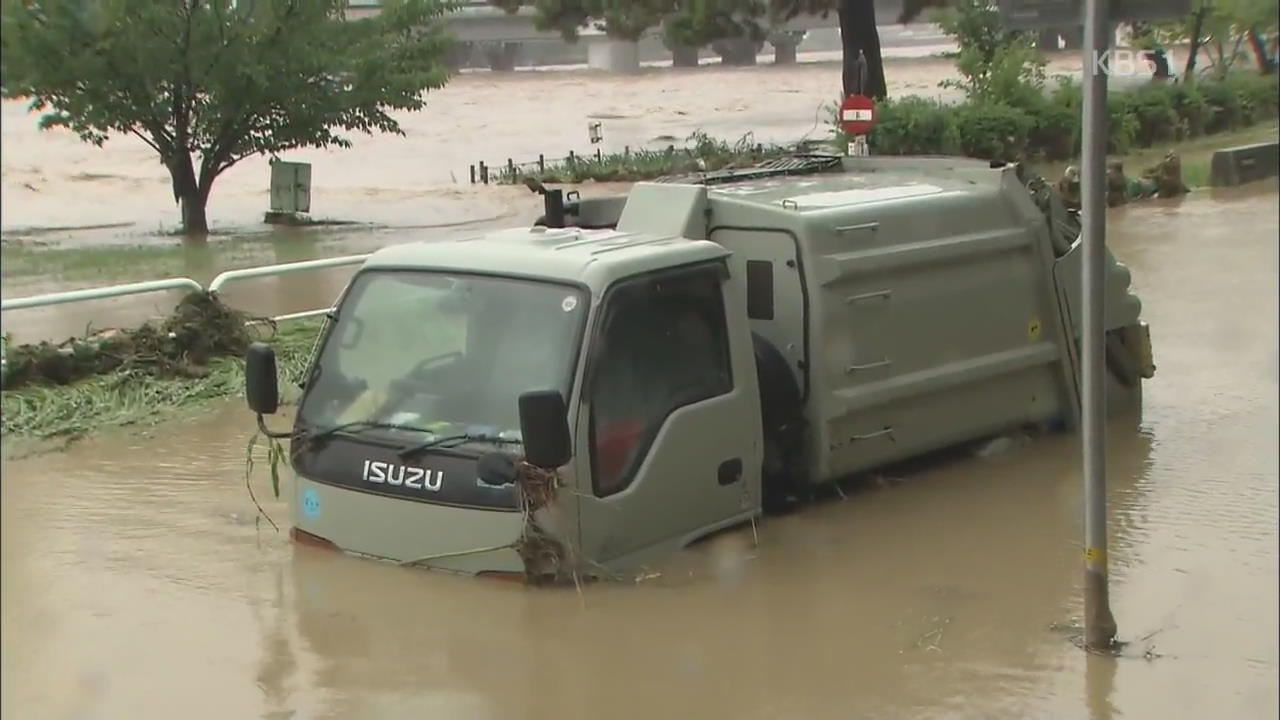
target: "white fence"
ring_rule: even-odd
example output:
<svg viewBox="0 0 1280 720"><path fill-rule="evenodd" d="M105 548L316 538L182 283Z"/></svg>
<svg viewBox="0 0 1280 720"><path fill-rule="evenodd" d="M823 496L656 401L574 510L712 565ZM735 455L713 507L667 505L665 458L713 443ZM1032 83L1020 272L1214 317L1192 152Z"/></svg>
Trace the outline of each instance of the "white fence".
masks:
<svg viewBox="0 0 1280 720"><path fill-rule="evenodd" d="M217 293L226 285L244 280L362 264L369 254L362 254L224 271L216 276L206 289L193 279L182 277L52 293L27 297L0 300L0 312L90 301L173 290ZM331 306L275 316L271 319L278 322L317 316L331 311ZM0 334L0 373L7 365L7 348L5 339Z"/></svg>

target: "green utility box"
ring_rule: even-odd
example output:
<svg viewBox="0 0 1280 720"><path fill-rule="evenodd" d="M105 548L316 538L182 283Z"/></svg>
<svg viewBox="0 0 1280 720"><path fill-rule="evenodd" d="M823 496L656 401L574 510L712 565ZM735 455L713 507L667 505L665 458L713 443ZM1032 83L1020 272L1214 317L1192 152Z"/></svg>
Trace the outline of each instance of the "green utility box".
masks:
<svg viewBox="0 0 1280 720"><path fill-rule="evenodd" d="M311 167L309 163L274 161L271 165L270 200L270 209L272 213L310 213Z"/></svg>

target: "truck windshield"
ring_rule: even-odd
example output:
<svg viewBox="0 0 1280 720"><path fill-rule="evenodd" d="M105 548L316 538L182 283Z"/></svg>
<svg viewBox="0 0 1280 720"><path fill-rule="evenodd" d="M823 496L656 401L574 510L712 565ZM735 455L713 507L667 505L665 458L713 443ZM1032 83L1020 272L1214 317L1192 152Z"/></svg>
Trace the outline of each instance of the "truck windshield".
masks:
<svg viewBox="0 0 1280 720"><path fill-rule="evenodd" d="M454 275L420 271L366 271L357 275L337 312L336 321L320 351L299 410L299 420L313 430L364 421L444 435L467 434L518 438L518 396L527 390L558 389L567 396L586 310L585 295L575 286L488 276Z"/></svg>

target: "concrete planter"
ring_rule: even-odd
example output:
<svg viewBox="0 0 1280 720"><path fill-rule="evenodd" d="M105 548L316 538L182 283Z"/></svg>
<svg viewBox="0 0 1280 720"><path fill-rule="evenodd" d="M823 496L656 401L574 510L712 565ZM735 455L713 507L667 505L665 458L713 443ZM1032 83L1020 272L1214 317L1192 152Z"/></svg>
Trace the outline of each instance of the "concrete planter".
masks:
<svg viewBox="0 0 1280 720"><path fill-rule="evenodd" d="M752 66L757 64L757 55L764 47L764 41L753 41L746 38L733 38L714 41L712 45L712 50L721 56L723 65Z"/></svg>
<svg viewBox="0 0 1280 720"><path fill-rule="evenodd" d="M672 51L673 67L688 68L699 66L699 48L686 46L676 46Z"/></svg>
<svg viewBox="0 0 1280 720"><path fill-rule="evenodd" d="M589 38L587 45L588 57L588 66L592 69L615 73L636 73L640 68L638 43L634 41L617 40L603 36Z"/></svg>

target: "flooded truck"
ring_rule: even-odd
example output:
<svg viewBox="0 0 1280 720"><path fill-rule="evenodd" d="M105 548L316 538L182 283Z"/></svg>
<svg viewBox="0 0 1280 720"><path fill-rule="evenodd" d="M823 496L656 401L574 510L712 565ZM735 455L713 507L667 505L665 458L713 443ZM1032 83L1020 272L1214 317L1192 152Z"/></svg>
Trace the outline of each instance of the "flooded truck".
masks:
<svg viewBox="0 0 1280 720"><path fill-rule="evenodd" d="M635 184L625 196L586 198L528 183L545 197L546 213L530 225L462 239L403 243L373 252L340 294L299 383L303 390L289 436L294 538L374 558L472 574L610 576L631 573L706 536L789 506L812 488L1022 428L1072 429L1080 418L1080 224L1045 185L1027 181L1021 167L955 158L863 158L805 155L747 168ZM1150 338L1126 267L1108 255L1105 311L1109 411L1140 409L1143 380L1153 374ZM247 398L261 428L280 403L274 353L262 343L250 347L246 365Z"/></svg>

